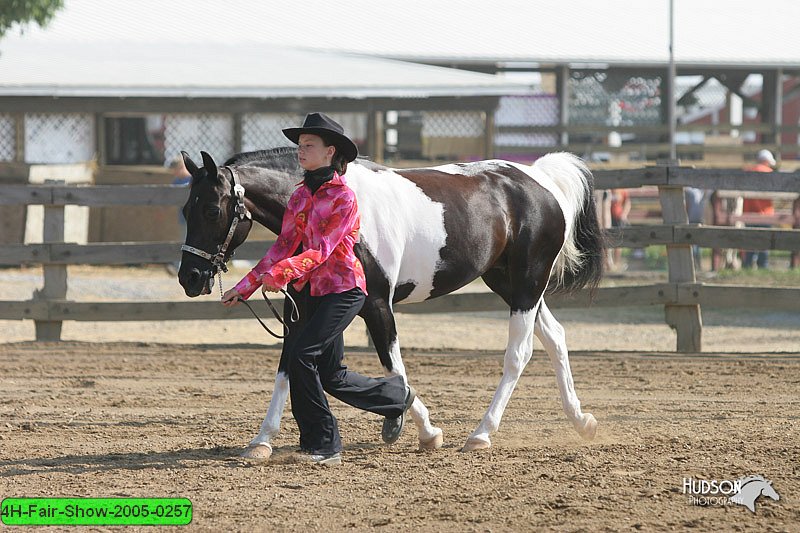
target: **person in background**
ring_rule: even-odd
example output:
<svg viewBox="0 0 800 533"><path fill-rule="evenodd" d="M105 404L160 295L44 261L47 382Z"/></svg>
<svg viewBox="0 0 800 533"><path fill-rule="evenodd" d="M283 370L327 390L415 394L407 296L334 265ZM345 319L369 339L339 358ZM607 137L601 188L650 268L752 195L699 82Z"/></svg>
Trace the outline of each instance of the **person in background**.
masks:
<svg viewBox="0 0 800 533"><path fill-rule="evenodd" d="M754 198L744 198L742 212L745 213L767 215L774 215L774 209L772 199ZM745 168L745 170L756 172L772 172L777 165L777 163L773 155L769 150L763 149L758 152L756 158L756 164ZM759 270L768 268L768 262L769 254L768 250L755 251L751 250L745 250L742 265L743 268L753 268L754 261ZM747 227L769 228L770 224L747 224Z"/></svg>
<svg viewBox="0 0 800 533"><path fill-rule="evenodd" d="M702 224L704 221L705 203L706 191L695 187L686 187L684 191L687 215L689 224ZM692 244L692 252L695 268L700 269L701 265L700 246Z"/></svg>
<svg viewBox="0 0 800 533"><path fill-rule="evenodd" d="M606 234L611 227L610 202L611 190L595 190L595 200L597 207L597 216L599 225ZM614 248L609 244L604 253L604 270L609 271L613 268L613 258Z"/></svg>
<svg viewBox="0 0 800 533"><path fill-rule="evenodd" d="M628 218L631 208L631 202L629 194L626 189L612 189L610 203L611 226L615 228L621 228L629 225ZM613 250L612 265L614 269L621 270L625 270L626 267L622 264L621 259L622 249L616 246Z"/></svg>
<svg viewBox="0 0 800 533"><path fill-rule="evenodd" d="M192 176L186 168L182 157L178 156L170 163L169 167L172 173L173 179L171 183L174 186L179 186L183 187L191 185ZM186 222L182 210L178 209L178 222L181 229L181 241L185 241L186 235ZM166 264L165 268L170 275L177 275L180 268L180 260Z"/></svg>
<svg viewBox="0 0 800 533"><path fill-rule="evenodd" d="M173 177L172 185L183 186L190 185L192 177L188 170L186 168L182 157L178 156L171 162L170 167ZM181 215L180 219L185 221Z"/></svg>

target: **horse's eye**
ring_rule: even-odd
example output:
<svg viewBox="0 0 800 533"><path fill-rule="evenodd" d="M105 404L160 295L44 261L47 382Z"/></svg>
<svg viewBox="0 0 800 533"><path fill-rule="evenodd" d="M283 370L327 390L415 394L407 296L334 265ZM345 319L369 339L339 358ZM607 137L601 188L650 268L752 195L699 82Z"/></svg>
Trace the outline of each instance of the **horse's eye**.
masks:
<svg viewBox="0 0 800 533"><path fill-rule="evenodd" d="M205 216L211 219L216 219L220 217L221 211L219 207L215 206L207 206L204 210L204 212Z"/></svg>

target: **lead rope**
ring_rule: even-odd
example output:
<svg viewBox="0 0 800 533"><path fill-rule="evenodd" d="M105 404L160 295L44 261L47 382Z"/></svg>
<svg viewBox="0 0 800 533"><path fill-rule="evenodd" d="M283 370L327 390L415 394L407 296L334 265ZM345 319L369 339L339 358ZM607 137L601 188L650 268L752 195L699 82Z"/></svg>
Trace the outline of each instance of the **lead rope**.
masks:
<svg viewBox="0 0 800 533"><path fill-rule="evenodd" d="M267 305L271 311L275 319L279 321L283 327L283 335L279 335L272 331L262 320L247 301L242 298L238 298L238 301L244 304L266 332L278 339L283 339L289 334L289 328L284 319L262 289L262 295ZM289 318L289 323L295 323L299 321L299 310L295 301L291 295L285 289L280 289L280 291L290 303L292 308ZM220 300L223 296L222 281L222 273L220 268L217 272L219 284Z"/></svg>
<svg viewBox="0 0 800 533"><path fill-rule="evenodd" d="M267 305L272 312L274 317L283 325L283 335L279 335L273 332L261 319L246 300L239 298L240 302L245 304L250 311L257 320L264 330L277 339L283 339L289 334L289 327L274 306L263 290L262 295ZM299 312L296 303L286 290L280 288L280 292L283 293L290 303L292 308L289 318L289 323L296 323L299 319Z"/></svg>

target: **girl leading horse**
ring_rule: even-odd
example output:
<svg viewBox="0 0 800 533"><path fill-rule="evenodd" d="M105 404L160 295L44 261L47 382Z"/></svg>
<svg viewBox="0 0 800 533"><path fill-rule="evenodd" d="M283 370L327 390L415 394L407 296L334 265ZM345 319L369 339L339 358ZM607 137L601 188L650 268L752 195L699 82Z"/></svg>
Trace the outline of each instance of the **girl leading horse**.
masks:
<svg viewBox="0 0 800 533"><path fill-rule="evenodd" d="M531 356L533 334L541 341L553 365L563 409L576 431L587 440L593 438L598 424L593 416L583 412L574 389L564 331L543 300L547 289L571 292L586 286L595 287L602 276L603 242L595 211L592 176L583 162L569 153L546 154L532 166L497 160L406 170L393 169L360 160L351 162L346 173L347 183L355 193L361 214L360 240L353 248L364 269L368 294L359 315L364 319L387 376L405 375L393 312L395 304L417 302L447 294L479 277L510 306L509 331L502 379L482 420L467 439L463 451L489 447L517 381ZM184 153L186 165L193 177L189 198L184 208L187 224L186 247L205 251L205 257L184 251L178 279L189 297L210 292L217 269L245 239L252 223L250 217L279 235L284 211L299 177L296 149L279 149L235 155L221 167L205 152L201 169ZM251 442L244 455L268 458L288 394L288 360L283 349L271 401L259 433ZM418 429L420 448L439 448L443 443L442 429L432 426L427 408L418 396L408 410ZM240 198L249 217L237 214L236 180L245 188ZM239 216L243 222L231 233L231 224Z"/></svg>

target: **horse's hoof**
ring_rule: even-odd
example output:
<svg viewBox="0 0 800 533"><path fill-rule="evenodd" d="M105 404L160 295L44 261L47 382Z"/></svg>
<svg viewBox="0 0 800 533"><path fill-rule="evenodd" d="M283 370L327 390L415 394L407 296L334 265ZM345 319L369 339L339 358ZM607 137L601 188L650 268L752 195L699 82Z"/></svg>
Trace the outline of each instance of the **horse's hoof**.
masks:
<svg viewBox="0 0 800 533"><path fill-rule="evenodd" d="M259 444L251 445L247 446L240 456L241 458L253 461L264 462L269 460L272 454L272 446L268 443L261 443Z"/></svg>
<svg viewBox="0 0 800 533"><path fill-rule="evenodd" d="M424 440L420 439L419 444L419 449L427 451L440 449L443 444L443 434L440 429L435 436L428 440Z"/></svg>
<svg viewBox="0 0 800 533"><path fill-rule="evenodd" d="M482 449L487 449L491 447L491 443L487 438L486 440L479 438L474 437L470 437L467 441L464 446L461 450L463 452L469 452Z"/></svg>
<svg viewBox="0 0 800 533"><path fill-rule="evenodd" d="M588 413L584 413L580 421L576 426L576 430L583 439L588 440L593 440L596 435L598 423L593 415Z"/></svg>

